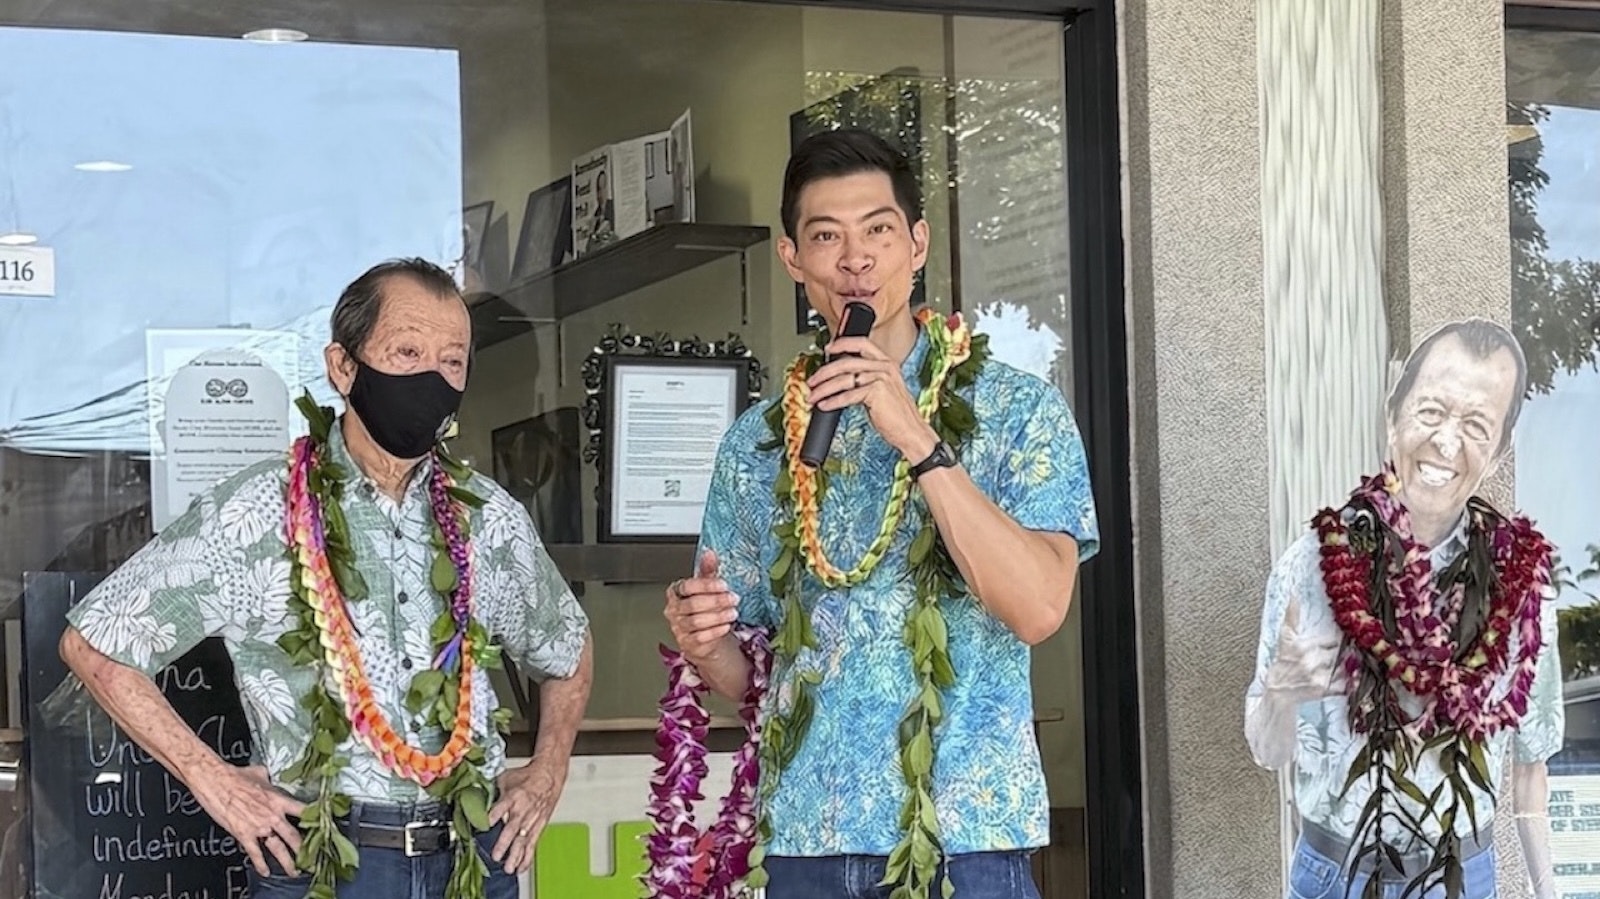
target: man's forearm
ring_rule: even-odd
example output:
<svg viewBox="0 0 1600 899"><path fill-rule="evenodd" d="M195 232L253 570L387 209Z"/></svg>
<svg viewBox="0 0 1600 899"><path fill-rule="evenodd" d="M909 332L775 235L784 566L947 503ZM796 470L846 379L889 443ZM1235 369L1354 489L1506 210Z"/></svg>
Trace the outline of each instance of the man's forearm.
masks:
<svg viewBox="0 0 1600 899"><path fill-rule="evenodd" d="M1055 633L1065 619L1075 587L1078 568L1077 543L1066 535L1046 534L1024 528L979 490L962 467L933 469L918 481L944 542L970 590L992 615L1007 625L1019 639L1033 646Z"/></svg>
<svg viewBox="0 0 1600 899"><path fill-rule="evenodd" d="M113 721L139 745L196 794L218 773L231 766L203 742L176 712L150 677L138 670L116 662L91 646L75 628L69 627L60 643L61 656Z"/></svg>
<svg viewBox="0 0 1600 899"><path fill-rule="evenodd" d="M1522 850L1536 899L1551 899L1556 895L1553 874L1553 862L1550 849L1550 830L1548 814L1548 775L1546 763L1513 764L1513 811Z"/></svg>
<svg viewBox="0 0 1600 899"><path fill-rule="evenodd" d="M540 687L539 727L533 755L563 761L570 757L587 704L592 684L593 672L593 651L592 636L586 634L577 669L567 678L545 680Z"/></svg>

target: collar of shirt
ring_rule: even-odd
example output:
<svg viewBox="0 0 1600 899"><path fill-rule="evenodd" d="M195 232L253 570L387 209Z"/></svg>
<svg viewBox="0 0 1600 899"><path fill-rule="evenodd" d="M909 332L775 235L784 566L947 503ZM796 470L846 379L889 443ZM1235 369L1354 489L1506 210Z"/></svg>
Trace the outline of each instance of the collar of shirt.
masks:
<svg viewBox="0 0 1600 899"><path fill-rule="evenodd" d="M330 432L328 444L329 459L346 472L345 483L360 483L369 499L384 496L373 479L365 473L350 453L342 432L343 416L339 416ZM416 499L426 500L426 486L432 474L433 460L431 454L416 466L407 484L406 490L399 505L403 506Z"/></svg>
<svg viewBox="0 0 1600 899"><path fill-rule="evenodd" d="M911 388L914 395L918 392L920 383L920 370L930 348L930 343L926 328L919 325L917 329L917 338L901 367L901 373L907 384Z"/></svg>
<svg viewBox="0 0 1600 899"><path fill-rule="evenodd" d="M1430 560L1435 571L1442 570L1468 549L1468 515L1463 511L1450 531L1442 541L1430 550Z"/></svg>

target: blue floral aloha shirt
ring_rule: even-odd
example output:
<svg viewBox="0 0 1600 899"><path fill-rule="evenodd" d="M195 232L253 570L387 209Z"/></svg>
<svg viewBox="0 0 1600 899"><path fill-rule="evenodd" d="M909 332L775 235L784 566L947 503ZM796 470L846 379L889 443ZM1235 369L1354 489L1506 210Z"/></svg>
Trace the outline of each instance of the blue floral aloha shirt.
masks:
<svg viewBox="0 0 1600 899"><path fill-rule="evenodd" d="M823 672L813 723L802 747L781 778L770 807L774 834L770 856L887 855L900 840L898 816L906 793L898 763L897 727L916 683L901 632L915 593L907 561L910 542L928 512L916 491L885 560L859 586L833 591L807 575L802 599L815 627L819 648L804 651L797 664ZM945 695L946 719L937 732L934 795L946 851L952 854L1034 848L1049 842L1047 791L1034 731L1029 648L968 593L943 600L957 682ZM1077 540L1081 561L1094 556L1100 536L1084 451L1073 414L1058 388L991 358L966 392L980 428L961 451L963 465L979 489L1026 529L1068 534ZM779 520L773 490L782 451L757 449L772 438L764 416L774 399L749 408L725 435L717 457L700 544L719 553L722 576L740 598L740 620L760 627L775 627L778 610L766 573L778 554L771 528ZM821 515L824 546L836 565L849 569L860 559L880 527L898 455L872 427L863 408L850 406L842 415L829 458L843 465L830 479ZM915 390L929 339L922 333L901 372ZM788 703L788 690L773 690L766 702Z"/></svg>

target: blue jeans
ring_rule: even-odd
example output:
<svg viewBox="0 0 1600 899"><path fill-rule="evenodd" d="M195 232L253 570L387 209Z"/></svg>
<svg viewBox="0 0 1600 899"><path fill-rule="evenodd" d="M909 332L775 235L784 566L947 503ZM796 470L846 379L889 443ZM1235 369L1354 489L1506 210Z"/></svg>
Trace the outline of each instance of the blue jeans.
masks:
<svg viewBox="0 0 1600 899"><path fill-rule="evenodd" d="M793 857L768 857L765 865L769 878L765 899L888 899L892 889L878 886L885 876L888 858L884 856L849 855L805 858ZM1039 899L1040 895L1034 882L1029 851L1004 851L953 855L949 858L945 871L937 878L930 895L938 898L944 874L948 875L955 889L954 899Z"/></svg>
<svg viewBox="0 0 1600 899"><path fill-rule="evenodd" d="M1290 873L1288 899L1360 899L1371 877L1367 872L1358 872L1352 880L1346 880L1343 863L1334 861L1309 846L1302 839L1297 845ZM1496 899L1496 868L1493 847L1464 860L1462 899ZM1400 899L1406 888L1407 879L1385 877L1382 886L1383 899ZM1443 899L1445 892L1442 886L1437 886L1423 894L1411 893L1411 899Z"/></svg>
<svg viewBox="0 0 1600 899"><path fill-rule="evenodd" d="M361 847L357 875L352 881L338 883L337 899L444 899L454 864L454 848L427 855L408 858L402 850ZM286 876L269 853L266 860L273 876L262 878L252 867L248 868L250 899L305 899L311 880L310 875ZM491 853L503 827L497 825L489 831L475 836L476 849L490 872L485 884L485 899L519 899L519 877L504 873L503 867L492 860Z"/></svg>

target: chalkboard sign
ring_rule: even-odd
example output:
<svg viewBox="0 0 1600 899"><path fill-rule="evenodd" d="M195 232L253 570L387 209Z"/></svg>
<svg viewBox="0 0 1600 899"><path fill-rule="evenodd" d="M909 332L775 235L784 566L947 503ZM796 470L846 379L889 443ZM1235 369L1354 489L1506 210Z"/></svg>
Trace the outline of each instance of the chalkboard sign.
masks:
<svg viewBox="0 0 1600 899"><path fill-rule="evenodd" d="M30 814L30 878L33 899L247 899L246 859L231 836L208 816L187 788L116 726L82 689L69 719L61 721L56 701L47 711L40 708L69 673L57 652L67 610L106 575L50 572L25 575L23 609L25 742L24 759ZM157 674L156 681L179 714L211 748L236 765L249 764L252 744L223 642L212 637Z"/></svg>

